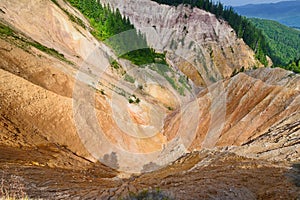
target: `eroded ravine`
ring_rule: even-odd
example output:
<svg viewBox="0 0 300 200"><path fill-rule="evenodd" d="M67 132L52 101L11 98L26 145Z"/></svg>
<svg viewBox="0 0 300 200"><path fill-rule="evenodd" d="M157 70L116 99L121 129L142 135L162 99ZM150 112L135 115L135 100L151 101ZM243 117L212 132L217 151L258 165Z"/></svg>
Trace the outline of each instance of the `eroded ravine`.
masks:
<svg viewBox="0 0 300 200"><path fill-rule="evenodd" d="M133 77L144 87L121 80L120 74L110 67L108 55L115 56L111 49L94 39L90 33L70 20L64 11L50 0L30 1L32 0L12 1L2 0L0 4L1 23L10 27L21 37L29 41L34 40L63 54L66 60L57 58L42 51L15 37L1 34L0 41L0 165L3 190L14 192L14 184L30 197L49 199L76 199L115 199L146 190L154 190L158 188L171 197L178 199L209 199L213 198L232 199L273 199L280 196L285 199L296 199L299 195L299 189L295 183L298 179L299 147L300 132L299 125L300 100L299 89L299 76L285 70L264 68L240 73L233 77L229 77L234 69L240 67L246 63L250 66L255 63L253 52L232 34L229 26L204 11L182 7L178 10L154 3L155 7L181 19L180 12L187 12L191 17L188 23L190 34L195 21L205 19L203 32L199 32L199 41L203 57L201 63L206 62L205 67L212 66L209 56L209 47L218 52L231 46L237 53L239 48L245 49L239 56L240 60L235 60L236 54L224 52L216 55L214 65L221 69L216 71L220 80L204 88L202 77L193 78L194 71L184 70L192 65L177 59L170 49L169 61L177 71L176 66L194 82L193 89L190 95L181 96L171 87L167 87L161 76L151 74L149 69L138 69L142 72ZM59 5L89 24L81 14L64 1L58 0ZM208 40L202 40L201 35L224 28L227 32L216 34ZM163 19L154 16L153 24L172 25L169 18ZM126 70L132 72L135 66L124 60L119 60ZM107 143L94 138L100 126ZM131 19L140 29L143 25L142 20L135 15ZM134 98L133 93L142 101L137 104L130 104L127 98ZM115 145L128 154L123 157L114 150ZM91 97L80 104L76 104L77 99ZM146 158L148 152L160 152L152 157ZM204 67L195 61L193 70ZM132 2L133 8L139 10L137 2ZM130 15L131 11L124 8L123 13ZM85 112L83 105L94 112ZM150 12L146 6L144 15ZM76 121L76 112L79 118L83 121ZM123 3L118 4L121 11ZM183 26L181 22L175 26ZM76 99L76 91L80 98ZM134 157L137 152L140 157Z"/></svg>

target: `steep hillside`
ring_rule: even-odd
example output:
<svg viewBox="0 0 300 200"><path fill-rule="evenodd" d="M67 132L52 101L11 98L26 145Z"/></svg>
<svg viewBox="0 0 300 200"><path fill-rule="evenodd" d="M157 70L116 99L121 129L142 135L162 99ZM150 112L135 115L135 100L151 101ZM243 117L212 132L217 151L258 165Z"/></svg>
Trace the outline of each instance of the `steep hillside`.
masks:
<svg viewBox="0 0 300 200"><path fill-rule="evenodd" d="M264 4L251 4L237 7L233 8L240 14L249 17L253 17L267 19L274 20L279 22L287 26L298 28L300 27L300 16L299 12L300 6L300 2L299 0L295 0L293 1L286 1L274 3Z"/></svg>
<svg viewBox="0 0 300 200"><path fill-rule="evenodd" d="M234 199L272 199L280 197L284 199L296 199L300 194L296 183L299 179L300 137L299 127L300 99L300 76L286 70L263 68L247 70L260 64L255 60L253 51L239 39L225 21L219 20L213 15L200 9L183 6L172 7L145 0L137 1L109 1L114 8L118 7L121 13L129 17L132 23L145 34L149 45L161 52L166 51L168 65L158 65L154 63L138 66L126 59L118 57L115 50L93 37L93 27L86 17L64 0L1 0L0 5L0 173L0 198L9 195L19 198L26 195L32 198L55 199L120 199L140 193L147 196L154 193L176 199ZM233 75L234 69L246 69L246 72ZM184 85L183 93L177 89Z"/></svg>
<svg viewBox="0 0 300 200"><path fill-rule="evenodd" d="M213 85L206 90L202 91L198 96L199 110L196 109L188 114L195 116L194 121L199 123L190 149L200 149L204 147L211 148L215 146L240 146L256 139L268 131L270 127L280 122L288 117L293 116L293 124L298 121L296 113L299 113L299 77L290 72L279 69L260 69L262 70L251 71L246 74L242 73L237 75L230 79ZM173 121L170 126L171 130L167 130L166 133L173 133L180 121L176 121L178 118L174 117L175 121ZM295 149L299 148L299 144L295 143ZM299 130L297 136L299 140ZM204 108L202 105L206 105ZM199 115L196 113L202 113ZM177 114L182 115L182 113Z"/></svg>
<svg viewBox="0 0 300 200"><path fill-rule="evenodd" d="M246 46L242 40L237 38L232 28L224 20L219 20L212 14L202 10L181 5L177 7L165 5L159 5L158 3L146 0L138 1L131 0L125 3L121 1L110 1L102 0L101 2L105 4L109 4L114 8L118 8L122 14L129 18L136 28L141 30L141 32L146 34L149 45L160 51L167 51L167 56L171 62L196 83L203 86L214 82L224 77L229 77L236 68L238 70L243 67L247 69L261 65L254 59L254 53L250 48ZM197 70L202 72L197 74ZM142 3L143 7L140 6Z"/></svg>
<svg viewBox="0 0 300 200"><path fill-rule="evenodd" d="M253 50L255 51L255 56L264 66L268 66L269 62L266 56L268 55L268 47L266 43L265 44L265 39L260 30L256 28L250 23L248 19L243 17L235 12L232 7L224 6L219 0L219 2L208 0L193 0L189 1L175 0L152 0L160 4L164 4L173 6L177 6L181 4L185 4L186 6L195 7L206 11L211 13L216 16L216 18L223 21L224 20L233 28L238 37L243 39L246 44Z"/></svg>

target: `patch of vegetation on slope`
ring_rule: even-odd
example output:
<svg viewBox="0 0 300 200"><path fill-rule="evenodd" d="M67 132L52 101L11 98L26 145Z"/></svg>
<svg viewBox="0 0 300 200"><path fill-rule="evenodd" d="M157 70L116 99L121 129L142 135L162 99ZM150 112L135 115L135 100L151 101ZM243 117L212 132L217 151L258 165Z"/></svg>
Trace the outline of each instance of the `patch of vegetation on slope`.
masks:
<svg viewBox="0 0 300 200"><path fill-rule="evenodd" d="M266 66L268 65L268 62L266 56L269 52L269 48L265 38L261 31L254 26L246 17L241 16L234 11L232 7L224 7L220 2L214 3L209 0L152 0L159 3L176 6L180 4L187 4L207 11L215 14L217 18L226 20L229 24L235 31L238 37L243 39L247 45L251 47L255 51L256 57L260 62Z"/></svg>
<svg viewBox="0 0 300 200"><path fill-rule="evenodd" d="M275 66L279 66L286 65L300 58L300 32L294 29L281 24L275 21L255 18L251 18L251 20L257 28L261 29L266 38L270 48L270 56Z"/></svg>
<svg viewBox="0 0 300 200"><path fill-rule="evenodd" d="M157 58L162 58L160 63L167 64L165 60L164 54L157 53L151 48L147 44L145 37L141 33L137 31L127 18L122 17L118 9L114 13L109 6L102 6L99 1L81 0L69 0L72 6L73 6L83 13L84 16L88 19L90 23L93 28L92 34L98 39L105 42L108 45L121 57L129 60L133 62L134 64L139 65L151 63L156 63ZM131 30L136 30L130 32L129 38L120 38L114 39L114 36L120 33L125 32ZM129 44L134 51L127 52L128 46Z"/></svg>
<svg viewBox="0 0 300 200"><path fill-rule="evenodd" d="M47 47L33 40L30 40L26 38L20 34L17 33L12 29L8 26L0 22L0 37L14 43L14 44L28 52L29 52L28 47L31 46L47 54L65 62L69 64L72 64L72 62L66 59L64 55L60 53L56 50L52 48Z"/></svg>
<svg viewBox="0 0 300 200"><path fill-rule="evenodd" d="M191 88L186 79L178 78L178 81L175 76L175 71L167 64L166 60L165 53L158 53L152 48L148 46L145 36L135 29L135 28L130 22L128 18L122 17L122 16L117 8L114 12L109 6L101 5L100 1L80 0L68 0L71 4L73 6L79 10L89 21L93 29L92 33L98 40L102 41L112 48L119 57L126 59L141 67L151 64L150 68L165 77L172 87L182 95L184 95L184 89L191 90ZM124 72L124 77L127 82L133 83L135 80ZM113 68L117 69L119 66L116 61L112 61L111 64ZM166 73L171 72L172 74L172 78ZM166 68L168 70L162 70Z"/></svg>

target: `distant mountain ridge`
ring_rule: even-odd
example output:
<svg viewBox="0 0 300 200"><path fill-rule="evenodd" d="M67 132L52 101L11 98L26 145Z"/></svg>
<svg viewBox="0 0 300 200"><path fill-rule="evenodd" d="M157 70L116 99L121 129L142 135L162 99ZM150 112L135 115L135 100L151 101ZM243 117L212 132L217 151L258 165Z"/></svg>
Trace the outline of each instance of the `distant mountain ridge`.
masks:
<svg viewBox="0 0 300 200"><path fill-rule="evenodd" d="M234 10L240 14L248 17L252 17L268 19L274 20L288 26L298 28L299 30L300 24L300 0L296 0L292 1L284 1L276 3L258 4L249 4L247 5L234 7Z"/></svg>

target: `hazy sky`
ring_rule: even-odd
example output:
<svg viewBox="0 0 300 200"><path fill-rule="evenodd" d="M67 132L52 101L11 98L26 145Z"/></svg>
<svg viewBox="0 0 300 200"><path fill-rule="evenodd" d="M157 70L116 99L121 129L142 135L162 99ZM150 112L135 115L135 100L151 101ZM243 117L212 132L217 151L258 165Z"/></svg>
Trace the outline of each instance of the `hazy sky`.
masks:
<svg viewBox="0 0 300 200"><path fill-rule="evenodd" d="M288 1L286 0L220 0L223 4L227 5L236 6L249 4L253 4L268 3L273 3L283 1ZM214 1L218 2L218 0L216 0Z"/></svg>

